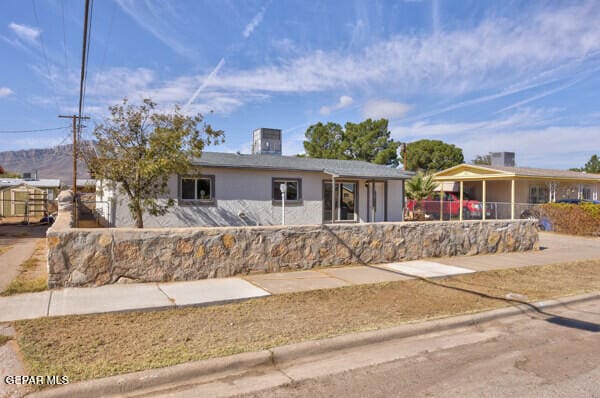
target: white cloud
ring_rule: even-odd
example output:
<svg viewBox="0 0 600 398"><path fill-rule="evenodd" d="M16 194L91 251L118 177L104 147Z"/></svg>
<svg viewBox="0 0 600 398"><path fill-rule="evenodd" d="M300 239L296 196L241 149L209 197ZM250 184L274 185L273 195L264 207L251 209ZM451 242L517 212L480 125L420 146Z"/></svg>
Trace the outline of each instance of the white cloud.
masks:
<svg viewBox="0 0 600 398"><path fill-rule="evenodd" d="M454 144L463 149L466 162L479 155L493 151L511 151L516 153L518 165L525 166L556 168L570 168L585 163L594 150L589 144L591 137L595 137L600 129L598 124L582 126L576 125L551 125L560 121L560 109L533 110L528 109L496 119L478 122L452 123L435 123L419 122L406 126L398 124L389 127L393 137L400 141L414 141L420 139L438 139Z"/></svg>
<svg viewBox="0 0 600 398"><path fill-rule="evenodd" d="M155 82L155 75L152 70L145 68L130 69L125 67L113 67L97 73L92 76L93 86L87 88L88 95L112 96L121 97L133 92L145 91L151 84Z"/></svg>
<svg viewBox="0 0 600 398"><path fill-rule="evenodd" d="M327 52L319 50L272 64L244 70L232 70L216 79L214 85L222 89L281 92L313 92L348 86L361 87L375 85L402 90L407 93L422 93L431 92L453 95L512 84L517 79L525 80L534 78L557 66L573 60L586 60L600 50L600 25L594 22L600 18L600 3L591 3L560 9L551 9L540 11L532 15L524 15L521 20L488 19L471 29L447 31L439 35L400 35L367 47L358 53L350 54L333 51ZM555 76L544 76L549 80Z"/></svg>
<svg viewBox="0 0 600 398"><path fill-rule="evenodd" d="M403 117L412 107L409 105L404 103L382 100L371 100L366 103L363 108L363 116L366 118L379 119L383 118L392 119Z"/></svg>
<svg viewBox="0 0 600 398"><path fill-rule="evenodd" d="M14 91L11 89L7 87L0 87L0 97L10 96L10 95L14 94Z"/></svg>
<svg viewBox="0 0 600 398"><path fill-rule="evenodd" d="M323 115L327 115L334 111L339 110L345 108L349 106L353 103L353 98L349 96L344 95L339 98L339 100L336 104L329 106L322 106L320 109L320 113Z"/></svg>
<svg viewBox="0 0 600 398"><path fill-rule="evenodd" d="M214 68L195 75L183 75L162 81L152 69L110 68L90 77L90 82L98 83L88 86L88 103L92 106L102 106L116 102L125 95L131 98L151 97L161 104L190 103L189 111L197 110L229 113L252 101L261 101L279 93L298 93L361 89L377 90L379 96L391 96L395 93L426 95L434 93L447 110L495 99L552 82L562 81L575 68L586 68L600 52L600 25L595 23L600 17L600 2L558 9L551 8L524 15L518 20L488 18L475 27L461 30L445 30L441 35L410 34L398 35L368 46L357 52L327 51L319 50L301 53L297 47L272 63L241 70L220 63ZM363 112L370 117L402 117L407 111L407 104L380 101L366 104ZM139 6L143 12L138 15L131 0L118 0L122 9L139 17L139 23L152 32L153 23L160 15L160 3ZM179 47L174 27L160 25L153 33L177 51L187 52L188 48ZM322 114L348 106L353 99L349 96L342 96L337 104L322 107ZM246 27L250 35L262 20L259 12ZM72 94L78 87L70 81L58 94ZM467 97L461 101L452 101L457 95L474 92L479 98ZM404 121L420 120L430 114L412 116ZM287 48L293 44L290 40L282 42ZM522 108L525 102L516 104Z"/></svg>
<svg viewBox="0 0 600 398"><path fill-rule="evenodd" d="M263 7L252 19L245 27L243 33L244 38L248 38L260 24L262 22L266 8L267 7Z"/></svg>
<svg viewBox="0 0 600 398"><path fill-rule="evenodd" d="M31 43L37 43L38 38L41 33L41 29L23 24L19 24L12 22L8 26L15 34L19 38L24 41Z"/></svg>

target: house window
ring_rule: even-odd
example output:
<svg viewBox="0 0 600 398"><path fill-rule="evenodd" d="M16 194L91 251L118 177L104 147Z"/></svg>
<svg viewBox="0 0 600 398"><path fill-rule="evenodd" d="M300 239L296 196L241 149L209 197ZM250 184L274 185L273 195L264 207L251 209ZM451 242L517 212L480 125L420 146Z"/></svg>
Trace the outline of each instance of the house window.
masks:
<svg viewBox="0 0 600 398"><path fill-rule="evenodd" d="M549 197L548 194L548 188L544 185L531 185L529 189L529 203L535 204L548 202Z"/></svg>
<svg viewBox="0 0 600 398"><path fill-rule="evenodd" d="M274 178L272 181L272 201L281 201L282 195L280 188L281 184L286 184L286 201L301 201L301 179L278 179Z"/></svg>
<svg viewBox="0 0 600 398"><path fill-rule="evenodd" d="M198 177L193 178L185 177L181 179L181 199L186 200L191 200L210 201L214 199L214 177L210 176Z"/></svg>

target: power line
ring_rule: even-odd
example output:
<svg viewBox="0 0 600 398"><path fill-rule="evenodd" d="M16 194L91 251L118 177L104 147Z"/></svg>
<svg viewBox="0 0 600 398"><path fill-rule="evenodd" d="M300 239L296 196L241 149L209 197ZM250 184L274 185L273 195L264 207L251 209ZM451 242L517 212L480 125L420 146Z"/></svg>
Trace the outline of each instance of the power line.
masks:
<svg viewBox="0 0 600 398"><path fill-rule="evenodd" d="M82 114L78 115L80 116L79 122L81 125L81 117L84 112L85 114L85 104L87 85L88 66L91 42L91 36L93 17L94 4L94 0L91 0L90 3L89 28L88 26L88 36L86 52L85 71L83 87L83 92L82 101L83 99L82 108ZM81 141L81 136L82 132L81 130L83 126L80 125L78 132L78 140Z"/></svg>
<svg viewBox="0 0 600 398"><path fill-rule="evenodd" d="M90 26L90 20L89 16L90 12L90 0L85 0L84 27L83 35L82 52L82 57L80 79L80 91L79 95L78 118L78 125L77 127L78 135L80 135L81 127L81 122L83 110L86 73L87 59L89 47L88 41L89 35L88 29Z"/></svg>
<svg viewBox="0 0 600 398"><path fill-rule="evenodd" d="M65 129L71 127L68 125L66 126L51 128L42 129L22 130L4 130L0 131L1 134L25 133L41 132L48 131L52 131Z"/></svg>

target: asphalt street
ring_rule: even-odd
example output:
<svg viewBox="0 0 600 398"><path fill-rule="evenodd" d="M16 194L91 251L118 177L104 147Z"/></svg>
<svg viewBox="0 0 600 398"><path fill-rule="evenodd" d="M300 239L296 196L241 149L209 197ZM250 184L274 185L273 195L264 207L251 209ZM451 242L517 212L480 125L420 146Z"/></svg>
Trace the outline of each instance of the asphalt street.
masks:
<svg viewBox="0 0 600 398"><path fill-rule="evenodd" d="M308 378L243 396L248 397L390 397L395 396L418 397L600 397L600 300L571 306L565 309L547 311L553 314L542 314L514 317L440 335L424 336L421 340L432 342L430 348L394 361L315 378ZM460 344L460 336L467 337L474 332L481 333L484 338ZM443 337L451 347L442 348L434 342ZM365 346L364 355L371 355L369 348Z"/></svg>

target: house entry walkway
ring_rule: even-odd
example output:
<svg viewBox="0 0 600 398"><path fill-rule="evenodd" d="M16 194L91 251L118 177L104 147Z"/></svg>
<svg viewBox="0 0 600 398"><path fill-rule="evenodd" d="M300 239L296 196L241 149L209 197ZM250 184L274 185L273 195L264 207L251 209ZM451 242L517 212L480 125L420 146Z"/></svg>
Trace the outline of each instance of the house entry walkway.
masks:
<svg viewBox="0 0 600 398"><path fill-rule="evenodd" d="M409 279L421 277L436 278L488 270L583 260L600 259L600 238L584 238L540 232L540 242L543 250L532 252L439 258L369 266L353 266L337 268L323 268L301 271L251 275L235 278L212 279L184 282L132 284L116 284L93 288L69 288L0 298L0 322L6 322L50 316L174 308L189 306L213 305L276 294Z"/></svg>

